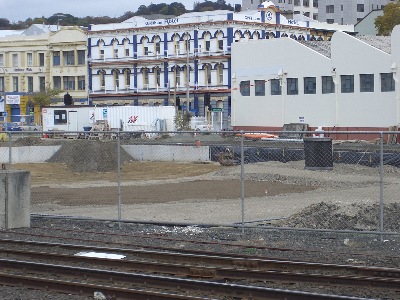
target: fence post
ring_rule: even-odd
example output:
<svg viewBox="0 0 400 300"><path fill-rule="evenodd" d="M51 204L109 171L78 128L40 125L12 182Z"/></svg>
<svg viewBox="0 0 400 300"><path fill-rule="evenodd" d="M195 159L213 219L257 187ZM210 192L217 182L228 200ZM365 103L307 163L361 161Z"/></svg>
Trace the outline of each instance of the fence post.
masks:
<svg viewBox="0 0 400 300"><path fill-rule="evenodd" d="M9 148L9 170L12 170L12 135L9 131L7 134L8 134Z"/></svg>
<svg viewBox="0 0 400 300"><path fill-rule="evenodd" d="M117 137L117 185L118 205L118 215L119 227L121 230L121 216L122 214L121 209L122 205L121 200L121 155L120 146L121 148L120 141L120 133L119 128L116 135Z"/></svg>
<svg viewBox="0 0 400 300"><path fill-rule="evenodd" d="M383 234L382 234L384 230L384 209L383 182L384 184L383 179L383 134L384 133L380 132L380 218L379 216L380 222L380 227L379 229L381 233L380 236L381 241L383 241Z"/></svg>
<svg viewBox="0 0 400 300"><path fill-rule="evenodd" d="M244 217L245 219L244 212L245 207L244 204L244 163L244 135L242 130L241 133L241 201L242 219L242 233L244 233Z"/></svg>

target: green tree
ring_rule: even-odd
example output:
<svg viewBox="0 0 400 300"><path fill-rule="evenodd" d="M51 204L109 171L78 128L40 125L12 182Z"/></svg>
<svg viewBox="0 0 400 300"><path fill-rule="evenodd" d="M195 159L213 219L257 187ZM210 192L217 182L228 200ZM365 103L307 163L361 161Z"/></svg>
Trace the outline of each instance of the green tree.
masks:
<svg viewBox="0 0 400 300"><path fill-rule="evenodd" d="M390 3L385 6L383 12L385 13L381 16L378 16L375 21L375 26L378 30L378 35L382 35L386 36L390 35L393 29L396 25L400 24L400 2L398 1L395 3Z"/></svg>
<svg viewBox="0 0 400 300"><path fill-rule="evenodd" d="M36 106L37 106L41 107L50 105L51 101L51 99L59 95L62 91L60 90L55 90L50 88L46 88L44 91L36 92L31 95L30 94L29 100Z"/></svg>
<svg viewBox="0 0 400 300"><path fill-rule="evenodd" d="M218 0L215 2L210 1L206 0L207 1L199 2L195 2L193 11L198 12L208 11L219 10L228 10L233 11L234 9L230 4L226 4L226 1L224 0Z"/></svg>

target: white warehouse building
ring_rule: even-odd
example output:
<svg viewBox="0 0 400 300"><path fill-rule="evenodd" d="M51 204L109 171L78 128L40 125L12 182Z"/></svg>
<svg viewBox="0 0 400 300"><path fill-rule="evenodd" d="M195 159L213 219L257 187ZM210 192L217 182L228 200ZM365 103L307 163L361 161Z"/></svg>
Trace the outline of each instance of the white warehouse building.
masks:
<svg viewBox="0 0 400 300"><path fill-rule="evenodd" d="M386 131L392 126L398 126L400 122L400 92L398 68L400 64L400 26L396 26L391 37L363 36L352 36L340 31L334 33L331 40L326 42L298 41L288 38L238 43L232 44L232 125L235 130L281 130L285 124L296 123L305 123L311 131L320 126L329 131ZM253 58L250 60L242 60L245 55Z"/></svg>

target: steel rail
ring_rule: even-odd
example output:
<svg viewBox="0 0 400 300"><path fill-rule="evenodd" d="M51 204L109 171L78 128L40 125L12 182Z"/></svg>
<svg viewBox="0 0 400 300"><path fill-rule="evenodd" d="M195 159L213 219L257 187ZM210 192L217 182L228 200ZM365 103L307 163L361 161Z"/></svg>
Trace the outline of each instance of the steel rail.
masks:
<svg viewBox="0 0 400 300"><path fill-rule="evenodd" d="M134 234L118 234L118 236L125 237L136 237L142 239L155 239L178 242L185 242L191 244L209 245L218 246L225 246L239 248L252 248L261 250L265 250L283 252L297 252L322 253L318 250L302 249L296 249L277 247L246 244L235 244L217 241L189 240L167 237L160 235L162 234L142 235L132 233ZM169 250L171 248L131 243L126 243L106 241L100 241L77 238L67 238L70 240L86 241L107 244L113 244L147 248ZM66 237L60 236L47 235L12 231L13 234L53 238L64 238ZM115 233L98 232L87 230L78 230L81 232L98 236L115 236ZM76 229L52 228L52 230L67 232L72 232L77 233ZM364 253L352 253L351 256L372 256L372 254ZM337 255L348 255L348 253L335 252L331 251L327 251L323 253L331 253ZM207 254L211 252L197 250L196 252ZM384 256L390 258L396 258L400 259L400 256ZM30 227L34 229L43 229L39 227ZM185 249L180 249L181 253L185 251ZM189 250L189 252L193 252L193 250ZM7 233L6 231L0 233Z"/></svg>
<svg viewBox="0 0 400 300"><path fill-rule="evenodd" d="M181 249L167 249L170 251L158 251L138 249L114 248L99 246L46 242L31 241L8 239L0 239L3 245L6 243L12 243L22 245L65 248L73 250L107 251L128 254L158 261L171 261L175 263L191 263L195 262L198 264L207 263L222 266L248 268L255 270L275 270L280 269L289 270L320 270L333 271L337 270L341 272L346 271L351 272L356 275L387 278L400 278L400 269L396 268L359 266L339 264L334 264L303 261L295 261L279 259L272 259L261 257L254 257L222 253L206 253L194 251L184 251L181 254Z"/></svg>
<svg viewBox="0 0 400 300"><path fill-rule="evenodd" d="M25 273L32 272L39 272L53 276L55 274L59 275L69 276L95 280L101 280L109 282L111 280L114 285L118 282L123 282L129 284L133 283L142 286L172 291L189 291L202 294L206 293L215 296L225 296L263 300L268 299L306 300L321 299L366 299L364 298L323 294L261 287L222 283L179 278L174 277L112 271L86 268L65 266L41 263L36 263L13 260L0 260L1 266L5 269L15 269L19 270L23 269ZM0 280L8 275L0 272ZM50 288L44 284L42 279L42 287Z"/></svg>
<svg viewBox="0 0 400 300"><path fill-rule="evenodd" d="M264 281L302 282L341 286L353 286L357 287L361 286L387 289L400 290L400 279L393 279L378 277L357 276L349 275L334 275L320 274L296 273L284 271L272 271L250 270L227 268L219 268L211 266L184 265L155 262L147 262L135 260L120 260L81 256L60 254L44 252L17 250L0 248L0 253L22 256L32 258L38 258L46 261L51 260L59 262L78 263L93 264L115 268L119 268L133 270L137 272L150 272L189 277L221 279L230 281L235 280ZM0 258L0 266L2 262Z"/></svg>
<svg viewBox="0 0 400 300"><path fill-rule="evenodd" d="M40 290L52 291L62 293L84 295L93 297L94 293L101 291L100 292L110 297L106 299L116 298L121 300L125 299L129 300L133 299L142 300L146 300L150 299L155 300L212 300L212 298L204 297L195 297L170 293L149 291L141 289L133 289L119 288L110 286L80 283L75 281L56 280L29 276L0 273L0 280L1 284L11 286L16 286Z"/></svg>

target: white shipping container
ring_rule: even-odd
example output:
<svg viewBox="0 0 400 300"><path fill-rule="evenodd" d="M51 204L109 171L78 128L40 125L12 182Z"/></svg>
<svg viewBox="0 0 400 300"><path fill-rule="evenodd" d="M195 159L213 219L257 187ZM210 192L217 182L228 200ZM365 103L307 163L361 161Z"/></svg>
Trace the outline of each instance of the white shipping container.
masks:
<svg viewBox="0 0 400 300"><path fill-rule="evenodd" d="M107 120L110 129L116 129L120 128L124 131L175 131L175 119L176 111L174 106L156 106L152 107L142 106L112 106L108 107L95 107L95 120Z"/></svg>
<svg viewBox="0 0 400 300"><path fill-rule="evenodd" d="M94 115L95 107L93 106L67 107L63 106L53 106L49 107L42 107L42 119L43 131L50 131L54 130L67 131L82 131L84 126L93 126L95 120Z"/></svg>

